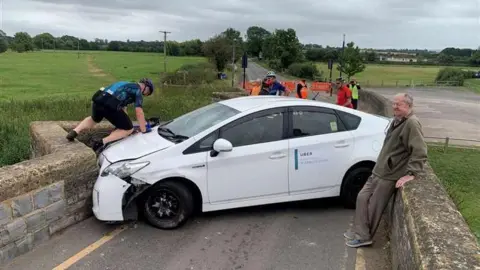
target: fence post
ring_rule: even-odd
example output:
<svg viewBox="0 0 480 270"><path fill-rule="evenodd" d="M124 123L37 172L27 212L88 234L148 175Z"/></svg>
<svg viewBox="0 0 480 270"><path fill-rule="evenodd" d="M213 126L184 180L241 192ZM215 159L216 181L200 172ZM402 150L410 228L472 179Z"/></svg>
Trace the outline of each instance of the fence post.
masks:
<svg viewBox="0 0 480 270"><path fill-rule="evenodd" d="M447 151L447 150L449 143L449 137L446 137L444 147L444 153L448 152Z"/></svg>
<svg viewBox="0 0 480 270"><path fill-rule="evenodd" d="M398 79L396 82L396 87L398 87Z"/></svg>

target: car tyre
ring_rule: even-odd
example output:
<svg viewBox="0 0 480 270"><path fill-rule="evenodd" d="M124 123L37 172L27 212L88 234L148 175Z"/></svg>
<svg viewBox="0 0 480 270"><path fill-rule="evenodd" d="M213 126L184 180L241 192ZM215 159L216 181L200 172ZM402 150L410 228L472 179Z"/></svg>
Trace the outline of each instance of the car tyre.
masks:
<svg viewBox="0 0 480 270"><path fill-rule="evenodd" d="M173 181L169 181L167 182L159 183L150 188L144 201L144 214L149 223L157 228L167 230L179 228L185 223L192 214L194 207L193 195L186 186L179 182Z"/></svg>
<svg viewBox="0 0 480 270"><path fill-rule="evenodd" d="M345 177L341 190L341 199L343 204L345 208L352 209L356 209L356 200L359 193L367 181L370 176L372 172L372 168L368 167L359 167L349 171Z"/></svg>

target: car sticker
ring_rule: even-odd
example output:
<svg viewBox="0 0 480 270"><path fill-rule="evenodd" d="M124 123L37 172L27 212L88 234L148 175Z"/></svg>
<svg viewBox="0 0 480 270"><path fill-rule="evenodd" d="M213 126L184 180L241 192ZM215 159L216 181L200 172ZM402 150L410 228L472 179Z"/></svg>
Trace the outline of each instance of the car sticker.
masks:
<svg viewBox="0 0 480 270"><path fill-rule="evenodd" d="M336 121L331 121L333 122L330 122L331 131L334 132L338 131L338 129Z"/></svg>

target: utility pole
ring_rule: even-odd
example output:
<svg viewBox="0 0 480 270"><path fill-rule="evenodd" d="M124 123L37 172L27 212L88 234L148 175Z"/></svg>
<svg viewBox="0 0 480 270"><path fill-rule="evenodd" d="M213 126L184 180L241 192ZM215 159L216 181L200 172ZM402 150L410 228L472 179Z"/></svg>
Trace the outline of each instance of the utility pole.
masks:
<svg viewBox="0 0 480 270"><path fill-rule="evenodd" d="M234 83L235 71L235 41L233 38L232 42L233 44L232 48L233 46L232 53L232 87L234 87Z"/></svg>
<svg viewBox="0 0 480 270"><path fill-rule="evenodd" d="M342 49L342 58L341 58L342 60L340 64L343 68L343 59L345 44L345 34L343 34L343 38ZM342 72L340 69L340 76L338 77L342 77Z"/></svg>
<svg viewBox="0 0 480 270"><path fill-rule="evenodd" d="M80 57L79 46L79 39L77 39L77 59L81 58Z"/></svg>
<svg viewBox="0 0 480 270"><path fill-rule="evenodd" d="M167 34L171 33L172 32L164 31L159 31L160 33L164 33L164 71L166 74L167 70L167 65L166 63L167 59L166 61L167 56L166 47Z"/></svg>

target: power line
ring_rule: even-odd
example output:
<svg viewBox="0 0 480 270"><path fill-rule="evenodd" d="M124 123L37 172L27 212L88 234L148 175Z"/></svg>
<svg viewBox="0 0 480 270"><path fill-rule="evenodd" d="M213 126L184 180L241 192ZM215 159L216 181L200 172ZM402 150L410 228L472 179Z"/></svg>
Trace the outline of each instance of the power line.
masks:
<svg viewBox="0 0 480 270"><path fill-rule="evenodd" d="M166 74L167 70L167 64L166 66L167 60L166 61L167 56L166 50L167 42L166 44L167 38L167 34L171 33L172 32L164 31L159 31L160 33L164 33L164 46L163 44L164 50L164 71Z"/></svg>

